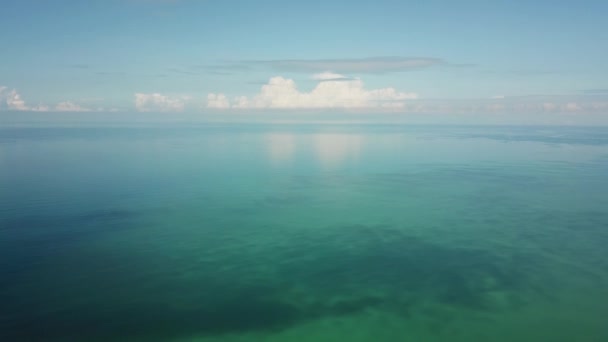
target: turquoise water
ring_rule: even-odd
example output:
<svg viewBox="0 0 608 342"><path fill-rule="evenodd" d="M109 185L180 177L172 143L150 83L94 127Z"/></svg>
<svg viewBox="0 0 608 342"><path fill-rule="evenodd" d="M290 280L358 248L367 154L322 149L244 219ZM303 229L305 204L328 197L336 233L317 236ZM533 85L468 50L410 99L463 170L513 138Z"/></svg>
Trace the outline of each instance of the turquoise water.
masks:
<svg viewBox="0 0 608 342"><path fill-rule="evenodd" d="M15 125L0 129L0 341L379 341L608 341L608 128L510 127L432 127L397 125L163 124L59 127L40 125Z"/></svg>

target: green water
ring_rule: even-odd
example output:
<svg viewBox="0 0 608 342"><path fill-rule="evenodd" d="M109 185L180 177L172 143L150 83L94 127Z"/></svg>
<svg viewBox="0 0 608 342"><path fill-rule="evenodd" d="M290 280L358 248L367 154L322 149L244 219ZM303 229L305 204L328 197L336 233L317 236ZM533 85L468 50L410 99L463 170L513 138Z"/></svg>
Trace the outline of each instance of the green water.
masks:
<svg viewBox="0 0 608 342"><path fill-rule="evenodd" d="M317 341L608 341L608 128L510 127L426 127L367 125L277 125L161 124L83 127L13 126L0 129L0 341Z"/></svg>

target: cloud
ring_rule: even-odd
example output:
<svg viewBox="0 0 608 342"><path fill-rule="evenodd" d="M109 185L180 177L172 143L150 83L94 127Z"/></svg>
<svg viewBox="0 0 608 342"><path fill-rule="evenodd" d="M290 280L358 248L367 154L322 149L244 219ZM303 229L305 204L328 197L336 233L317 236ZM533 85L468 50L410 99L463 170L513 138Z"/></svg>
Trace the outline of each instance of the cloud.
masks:
<svg viewBox="0 0 608 342"><path fill-rule="evenodd" d="M228 99L227 98L224 94L220 94L210 93L207 97L207 107L210 108L223 109L230 108L230 104Z"/></svg>
<svg viewBox="0 0 608 342"><path fill-rule="evenodd" d="M453 99L430 99L410 101L403 107L403 112L452 114L465 113L473 113L488 114L495 113L514 114L567 113L573 114L580 113L593 113L604 114L608 108L608 99L604 100L598 100L588 96L551 95L553 96L507 96L503 98L481 99L463 99L459 100Z"/></svg>
<svg viewBox="0 0 608 342"><path fill-rule="evenodd" d="M340 74L334 73L330 71L325 71L327 72L318 73L313 75L312 78L313 80L322 81L328 81L345 80L349 80L350 78Z"/></svg>
<svg viewBox="0 0 608 342"><path fill-rule="evenodd" d="M507 98L509 105L508 109L514 111L539 112L572 113L603 113L608 106L608 96L597 94L573 95L542 95L516 96Z"/></svg>
<svg viewBox="0 0 608 342"><path fill-rule="evenodd" d="M87 112L92 110L70 101L61 102L55 106L52 107L48 105L40 104L33 106L28 105L18 92L14 89L10 90L10 92L6 86L0 86L0 109L6 109L12 111L23 111L46 112ZM98 109L103 111L103 108Z"/></svg>
<svg viewBox="0 0 608 342"><path fill-rule="evenodd" d="M589 104L587 105L590 107L594 110L600 110L604 111L608 110L608 101L604 102L592 102Z"/></svg>
<svg viewBox="0 0 608 342"><path fill-rule="evenodd" d="M303 92L298 89L296 83L291 79L278 76L270 79L268 83L263 86L258 94L251 97L243 96L235 97L231 103L224 94L209 93L207 107L212 108L229 108L248 109L253 108L302 109L357 108L400 108L404 106L404 100L415 99L419 96L415 93L400 92L392 88L386 88L367 90L360 79L348 80L329 80L320 82L309 92ZM325 74L320 79L326 76L336 76Z"/></svg>
<svg viewBox="0 0 608 342"><path fill-rule="evenodd" d="M64 101L56 105L55 110L55 111L64 112L85 112L92 111L88 108L86 108L69 101Z"/></svg>
<svg viewBox="0 0 608 342"><path fill-rule="evenodd" d="M266 65L276 69L284 71L307 72L322 72L328 70L340 73L377 73L398 72L416 70L441 65L450 65L443 60L438 58L424 57L371 57L367 58L333 59L301 60L296 59L288 60L252 61L244 62L256 65Z"/></svg>
<svg viewBox="0 0 608 342"><path fill-rule="evenodd" d="M563 105L563 109L564 111L573 112L582 111L583 108L578 103L574 102L569 102Z"/></svg>
<svg viewBox="0 0 608 342"><path fill-rule="evenodd" d="M184 110L185 104L189 98L185 96L175 97L168 96L157 93L146 94L144 93L135 93L135 107L137 111L142 112L180 112Z"/></svg>
<svg viewBox="0 0 608 342"><path fill-rule="evenodd" d="M52 111L50 107L46 105L39 105L34 107L33 108L32 106L31 111L38 112L47 112Z"/></svg>
<svg viewBox="0 0 608 342"><path fill-rule="evenodd" d="M608 89L587 89L582 91L584 92L582 93L589 94L598 94L603 95L608 94Z"/></svg>
<svg viewBox="0 0 608 342"><path fill-rule="evenodd" d="M178 74L186 75L195 76L201 75L201 73L196 71L190 70L184 68L176 67L170 67L166 69L168 70L166 71Z"/></svg>
<svg viewBox="0 0 608 342"><path fill-rule="evenodd" d="M5 109L19 111L29 110L29 109L25 102L21 97L21 96L15 89L9 90L9 88L5 86L0 86L0 109Z"/></svg>
<svg viewBox="0 0 608 342"><path fill-rule="evenodd" d="M450 63L440 58L430 57L377 56L376 57L356 58L314 59L291 59L269 60L246 60L226 61L214 64L204 65L195 65L187 67L182 67L182 70L195 72L202 69L206 74L229 75L262 69L272 69L283 72L320 73L331 71L340 74L380 74L418 70L434 67L463 68L476 66L475 64L459 63Z"/></svg>
<svg viewBox="0 0 608 342"><path fill-rule="evenodd" d="M553 111L557 109L558 107L559 106L552 102L545 102L541 104L540 107L543 111Z"/></svg>
<svg viewBox="0 0 608 342"><path fill-rule="evenodd" d="M29 110L29 108L16 90L11 90L6 97L6 103L9 110L24 111Z"/></svg>
<svg viewBox="0 0 608 342"><path fill-rule="evenodd" d="M440 66L449 67L470 67L474 64L457 64L449 63L442 59L431 57L411 57L389 56L377 56L379 57L357 58L319 59L293 59L271 60L254 60L228 61L222 64L197 66L191 68L200 68L205 69L210 73L231 74L238 71L240 72L253 70L256 68L269 68L281 71L288 72L321 73L326 72L330 70L337 73L350 74L378 74L394 72L402 72Z"/></svg>

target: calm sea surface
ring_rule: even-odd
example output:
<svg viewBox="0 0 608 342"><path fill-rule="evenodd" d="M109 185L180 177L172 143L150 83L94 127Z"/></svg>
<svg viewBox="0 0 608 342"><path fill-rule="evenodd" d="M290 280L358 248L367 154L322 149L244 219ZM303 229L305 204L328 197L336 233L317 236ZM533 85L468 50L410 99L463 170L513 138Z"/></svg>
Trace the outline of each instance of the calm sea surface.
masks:
<svg viewBox="0 0 608 342"><path fill-rule="evenodd" d="M0 127L0 341L198 341L415 342L527 341L608 342L608 128L511 127L430 127L401 125L191 124L164 124L62 127L19 125Z"/></svg>

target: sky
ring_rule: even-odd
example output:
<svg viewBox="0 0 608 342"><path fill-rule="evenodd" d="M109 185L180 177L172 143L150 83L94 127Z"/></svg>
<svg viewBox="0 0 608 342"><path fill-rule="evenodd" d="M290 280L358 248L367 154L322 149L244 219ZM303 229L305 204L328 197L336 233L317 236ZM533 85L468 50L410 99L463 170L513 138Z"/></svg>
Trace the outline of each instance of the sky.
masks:
<svg viewBox="0 0 608 342"><path fill-rule="evenodd" d="M0 111L77 112L219 112L232 113L250 110L324 110L378 113L460 113L558 113L608 115L608 1L598 0L425 1L359 0L294 1L262 0L22 0L16 1L0 0Z"/></svg>

